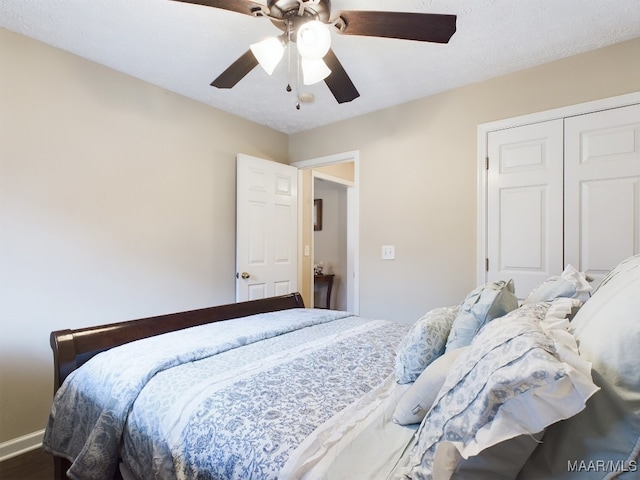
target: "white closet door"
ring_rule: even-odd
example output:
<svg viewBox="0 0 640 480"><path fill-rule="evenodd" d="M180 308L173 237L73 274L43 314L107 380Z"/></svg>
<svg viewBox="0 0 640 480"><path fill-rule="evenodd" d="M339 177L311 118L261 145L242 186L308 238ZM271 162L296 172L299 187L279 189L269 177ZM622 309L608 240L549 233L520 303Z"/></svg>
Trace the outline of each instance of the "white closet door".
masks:
<svg viewBox="0 0 640 480"><path fill-rule="evenodd" d="M598 285L606 273L623 259L634 254L640 253L640 104L568 118L565 123L565 261L594 277L594 287Z"/></svg>
<svg viewBox="0 0 640 480"><path fill-rule="evenodd" d="M489 154L487 211L488 281L513 278L518 298L525 298L530 291L550 276L560 274L563 269L562 239L563 235L563 120L554 120L488 133L488 154Z"/></svg>

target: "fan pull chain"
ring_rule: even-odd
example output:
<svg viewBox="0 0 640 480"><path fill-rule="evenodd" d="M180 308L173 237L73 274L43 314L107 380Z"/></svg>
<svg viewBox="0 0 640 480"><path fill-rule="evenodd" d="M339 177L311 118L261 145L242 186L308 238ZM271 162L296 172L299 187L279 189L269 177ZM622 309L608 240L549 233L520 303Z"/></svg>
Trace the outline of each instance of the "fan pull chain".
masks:
<svg viewBox="0 0 640 480"><path fill-rule="evenodd" d="M287 64L287 72L288 82L285 91L290 92L293 90L291 86L292 74L292 49L293 47L291 39L291 26L292 24L289 18L286 23L287 27L287 57L288 55ZM301 69L300 58L296 47L295 57L296 55L296 66L297 70L295 86L296 88L296 109L301 110L300 97L300 71Z"/></svg>
<svg viewBox="0 0 640 480"><path fill-rule="evenodd" d="M301 61L301 57L298 55L296 56L297 60L297 67L296 88L296 110L300 110L301 107L300 102L300 81Z"/></svg>
<svg viewBox="0 0 640 480"><path fill-rule="evenodd" d="M287 64L287 80L288 82L286 88L287 93L292 91L291 84L291 48L292 50L291 41L291 24L289 19L287 22L287 53L288 57Z"/></svg>

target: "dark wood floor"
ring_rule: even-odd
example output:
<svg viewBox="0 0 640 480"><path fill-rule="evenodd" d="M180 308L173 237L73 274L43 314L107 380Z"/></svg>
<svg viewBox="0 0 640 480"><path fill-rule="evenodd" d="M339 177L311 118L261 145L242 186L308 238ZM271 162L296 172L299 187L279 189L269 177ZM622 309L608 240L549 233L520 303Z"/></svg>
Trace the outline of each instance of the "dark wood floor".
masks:
<svg viewBox="0 0 640 480"><path fill-rule="evenodd" d="M5 480L49 480L53 479L54 473L52 456L39 449L37 449L26 453L1 462L0 463L0 479Z"/></svg>

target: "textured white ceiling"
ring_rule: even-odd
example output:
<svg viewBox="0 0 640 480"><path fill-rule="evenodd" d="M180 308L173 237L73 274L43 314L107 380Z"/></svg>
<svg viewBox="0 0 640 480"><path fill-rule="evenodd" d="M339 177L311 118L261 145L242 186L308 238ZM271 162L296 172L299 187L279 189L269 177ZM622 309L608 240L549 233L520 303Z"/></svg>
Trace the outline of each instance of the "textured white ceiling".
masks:
<svg viewBox="0 0 640 480"><path fill-rule="evenodd" d="M457 14L457 30L448 45L333 34L331 46L362 96L349 103L339 105L323 82L299 90L313 93L315 101L295 110L296 96L284 90L288 80L286 62L282 61L271 78L258 66L231 90L220 90L210 86L210 82L247 50L249 44L281 32L267 20L213 8L167 0L0 0L0 25L12 31L20 33L169 90L286 133L298 132L493 77L634 38L640 37L640 0L394 0L332 0L332 10L383 10Z"/></svg>

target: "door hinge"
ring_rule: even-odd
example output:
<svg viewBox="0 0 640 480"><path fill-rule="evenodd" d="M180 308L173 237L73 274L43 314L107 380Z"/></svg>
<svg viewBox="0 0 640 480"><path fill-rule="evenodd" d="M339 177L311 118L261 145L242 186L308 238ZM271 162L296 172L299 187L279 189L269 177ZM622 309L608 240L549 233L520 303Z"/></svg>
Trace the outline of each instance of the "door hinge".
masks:
<svg viewBox="0 0 640 480"><path fill-rule="evenodd" d="M488 172L489 168L489 159L488 155L485 159L485 168Z"/></svg>
<svg viewBox="0 0 640 480"><path fill-rule="evenodd" d="M485 266L487 273L489 270L489 260L487 257L485 260Z"/></svg>

